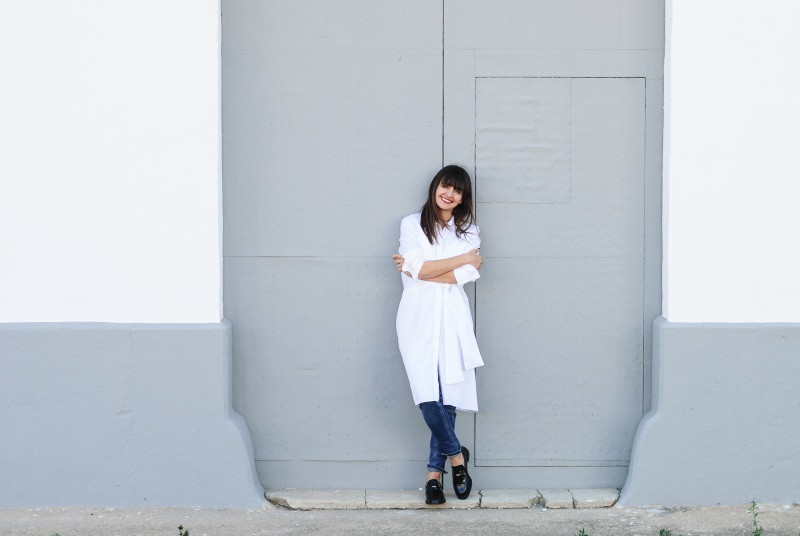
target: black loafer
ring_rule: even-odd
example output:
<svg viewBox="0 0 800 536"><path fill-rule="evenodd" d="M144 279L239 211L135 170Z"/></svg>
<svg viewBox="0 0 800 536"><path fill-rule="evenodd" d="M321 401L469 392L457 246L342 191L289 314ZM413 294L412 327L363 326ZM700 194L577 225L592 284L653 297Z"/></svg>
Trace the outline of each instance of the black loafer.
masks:
<svg viewBox="0 0 800 536"><path fill-rule="evenodd" d="M452 474L454 490L457 497L462 500L467 499L470 494L472 486L472 480L469 474L468 475L467 465L469 461L469 452L467 448L462 446L461 450L464 458L464 465L456 466L452 467Z"/></svg>
<svg viewBox="0 0 800 536"><path fill-rule="evenodd" d="M442 504L446 502L446 501L439 479L430 479L426 484L425 490L426 494L426 504Z"/></svg>

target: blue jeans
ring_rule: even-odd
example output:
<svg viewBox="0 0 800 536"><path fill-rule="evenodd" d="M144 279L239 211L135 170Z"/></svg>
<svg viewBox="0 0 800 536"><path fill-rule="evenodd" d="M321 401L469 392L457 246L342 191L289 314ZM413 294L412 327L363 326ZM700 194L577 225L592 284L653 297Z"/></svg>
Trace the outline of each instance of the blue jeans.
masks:
<svg viewBox="0 0 800 536"><path fill-rule="evenodd" d="M441 388L438 401L425 402L418 404L424 419L431 432L429 462L427 467L429 471L447 472L444 469L447 458L461 454L461 447L455 433L456 408L442 403Z"/></svg>

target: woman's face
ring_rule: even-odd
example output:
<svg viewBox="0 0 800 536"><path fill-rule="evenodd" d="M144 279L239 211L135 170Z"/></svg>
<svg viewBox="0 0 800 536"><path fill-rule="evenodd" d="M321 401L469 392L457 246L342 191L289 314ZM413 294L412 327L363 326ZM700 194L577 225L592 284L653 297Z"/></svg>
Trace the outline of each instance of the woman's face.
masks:
<svg viewBox="0 0 800 536"><path fill-rule="evenodd" d="M441 183L437 187L435 195L435 200L439 209L446 212L452 212L452 210L462 202L462 193L460 190L456 190L453 186L446 186Z"/></svg>

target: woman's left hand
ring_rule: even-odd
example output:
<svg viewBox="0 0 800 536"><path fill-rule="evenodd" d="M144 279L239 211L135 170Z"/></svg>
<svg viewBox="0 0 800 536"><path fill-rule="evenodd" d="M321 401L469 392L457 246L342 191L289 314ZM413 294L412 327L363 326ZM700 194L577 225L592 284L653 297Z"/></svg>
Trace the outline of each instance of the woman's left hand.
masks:
<svg viewBox="0 0 800 536"><path fill-rule="evenodd" d="M396 254L391 257L395 261L398 271L401 271L405 261L403 257L399 254Z"/></svg>

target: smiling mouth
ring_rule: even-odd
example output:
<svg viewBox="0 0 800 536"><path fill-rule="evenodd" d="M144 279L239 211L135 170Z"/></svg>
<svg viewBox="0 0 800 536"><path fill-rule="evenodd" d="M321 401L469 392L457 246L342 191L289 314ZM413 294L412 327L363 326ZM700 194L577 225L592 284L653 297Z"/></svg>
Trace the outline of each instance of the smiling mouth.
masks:
<svg viewBox="0 0 800 536"><path fill-rule="evenodd" d="M453 203L453 200L447 198L442 196L440 196L440 200L442 200L442 202L446 204L450 204Z"/></svg>

